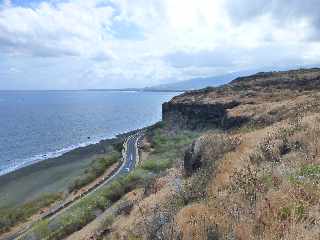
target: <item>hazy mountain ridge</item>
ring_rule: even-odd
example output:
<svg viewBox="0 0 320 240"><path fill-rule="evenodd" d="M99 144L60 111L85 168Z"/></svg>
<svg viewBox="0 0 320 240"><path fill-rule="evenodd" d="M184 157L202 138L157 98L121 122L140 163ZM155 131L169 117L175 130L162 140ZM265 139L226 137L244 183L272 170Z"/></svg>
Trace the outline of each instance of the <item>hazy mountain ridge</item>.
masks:
<svg viewBox="0 0 320 240"><path fill-rule="evenodd" d="M187 91L192 90L199 89L211 86L215 87L220 85L225 84L238 77L247 75L250 71L246 72L239 72L222 75L210 77L204 77L194 78L183 81L176 82L174 83L162 84L150 87L143 88L144 91L163 90L165 91L170 90Z"/></svg>

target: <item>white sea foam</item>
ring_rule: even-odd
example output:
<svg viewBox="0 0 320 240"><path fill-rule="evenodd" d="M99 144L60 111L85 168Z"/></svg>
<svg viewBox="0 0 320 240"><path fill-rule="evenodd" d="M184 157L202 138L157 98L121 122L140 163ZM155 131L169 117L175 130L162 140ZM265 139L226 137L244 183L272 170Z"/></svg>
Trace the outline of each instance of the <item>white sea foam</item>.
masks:
<svg viewBox="0 0 320 240"><path fill-rule="evenodd" d="M98 139L93 140L81 143L76 145L72 145L58 150L42 154L38 154L28 158L22 159L18 159L14 161L11 161L11 163L6 165L5 164L1 166L0 172L0 176L4 175L22 168L48 159L55 158L61 156L66 153L78 148L85 147L89 145L98 143L103 140L111 138L115 136L109 136L109 137Z"/></svg>

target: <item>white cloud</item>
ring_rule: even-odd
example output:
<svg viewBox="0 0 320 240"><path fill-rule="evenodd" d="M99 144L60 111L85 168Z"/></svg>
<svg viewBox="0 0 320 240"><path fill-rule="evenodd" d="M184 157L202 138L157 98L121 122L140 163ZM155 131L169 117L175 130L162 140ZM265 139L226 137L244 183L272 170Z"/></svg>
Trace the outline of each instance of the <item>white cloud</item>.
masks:
<svg viewBox="0 0 320 240"><path fill-rule="evenodd" d="M36 77L38 72L47 72L48 76L42 87L55 88L58 81L49 75L59 76L60 87L75 88L142 86L199 76L204 76L244 69L278 65L316 64L320 56L319 48L320 44L316 37L319 19L316 15L317 11L307 6L300 7L300 1L283 1L280 5L276 2L253 1L209 0L134 0L84 0L62 1L52 0L30 7L13 5L7 0L0 12L0 57L7 59L12 58L12 64L27 57L35 60L29 62L30 76ZM46 63L45 71L34 63L40 61ZM59 64L51 65L53 57ZM287 11L278 11L278 7ZM0 79L0 89L3 84Z"/></svg>
<svg viewBox="0 0 320 240"><path fill-rule="evenodd" d="M73 1L54 5L49 3L41 3L37 8L15 7L6 7L0 13L0 47L4 50L15 55L22 54L38 56L81 55L89 57L97 55L111 55L110 46L108 49L108 36L106 33L111 23L110 19L114 10L110 7L97 7L96 4L85 1Z"/></svg>

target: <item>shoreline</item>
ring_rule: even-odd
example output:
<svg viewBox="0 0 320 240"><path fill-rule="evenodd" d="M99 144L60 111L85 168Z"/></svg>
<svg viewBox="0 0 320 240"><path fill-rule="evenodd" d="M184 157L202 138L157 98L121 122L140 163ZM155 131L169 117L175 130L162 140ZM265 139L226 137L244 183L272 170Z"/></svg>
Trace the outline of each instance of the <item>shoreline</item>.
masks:
<svg viewBox="0 0 320 240"><path fill-rule="evenodd" d="M148 127L144 128L138 129L123 133L117 134L111 137L102 138L102 139L90 142L79 143L77 146L71 147L73 146L66 147L60 150L43 154L39 154L32 157L25 159L31 159L33 160L18 163L14 166L8 168L2 169L0 167L0 179L5 176L32 166L48 161L58 161L62 158L68 157L74 155L75 152L79 154L87 152L96 147L93 147L105 144L103 143L111 144L115 143L120 140L122 140L128 136Z"/></svg>
<svg viewBox="0 0 320 240"><path fill-rule="evenodd" d="M116 138L116 135L115 137L103 138L103 139L90 142L86 142L80 143L76 145L72 145L55 151L47 152L43 154L37 154L31 157L16 160L17 163L14 163L10 165L5 166L4 168L0 168L0 177L18 170L38 163L44 161L52 159L58 158L70 152L80 148L84 148L90 145L93 145L98 143L101 141L106 140L110 140Z"/></svg>
<svg viewBox="0 0 320 240"><path fill-rule="evenodd" d="M50 158L36 162L32 164L0 176L0 192L2 193L0 196L0 208L13 207L28 201L31 201L44 193L62 193L68 190L68 186L73 182L75 178L82 174L85 169L89 166L92 161L98 158L103 158L111 152L117 144L122 144L126 137L149 127L145 127L128 132L117 134L114 138L104 139L94 144L90 144L87 146L77 148L67 152L58 157Z"/></svg>

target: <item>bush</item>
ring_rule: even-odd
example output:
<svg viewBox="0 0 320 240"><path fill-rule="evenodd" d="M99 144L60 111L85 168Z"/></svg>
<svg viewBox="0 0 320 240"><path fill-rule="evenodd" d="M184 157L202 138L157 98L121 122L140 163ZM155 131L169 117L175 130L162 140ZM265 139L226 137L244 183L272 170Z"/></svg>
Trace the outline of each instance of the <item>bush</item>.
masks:
<svg viewBox="0 0 320 240"><path fill-rule="evenodd" d="M259 165L263 162L271 162L276 163L281 161L281 157L286 154L293 150L299 149L299 143L291 141L291 138L298 132L302 130L300 119L289 123L286 127L282 128L278 128L273 131L261 142L253 153L249 156L251 163Z"/></svg>
<svg viewBox="0 0 320 240"><path fill-rule="evenodd" d="M170 161L166 159L162 160L156 160L148 159L142 163L140 167L145 170L150 171L157 173L158 173L165 170L171 166L171 162Z"/></svg>
<svg viewBox="0 0 320 240"><path fill-rule="evenodd" d="M295 221L299 221L306 217L306 207L301 203L291 203L291 205L285 206L280 208L278 212L278 218L283 221L291 219Z"/></svg>
<svg viewBox="0 0 320 240"><path fill-rule="evenodd" d="M311 165L306 165L301 168L300 173L299 175L302 176L311 178L315 178L319 179L320 177L320 165L316 164L309 164Z"/></svg>
<svg viewBox="0 0 320 240"><path fill-rule="evenodd" d="M183 131L175 134L170 134L164 130L159 128L156 129L152 131L151 142L152 147L154 150L154 154L176 153L182 147L191 144L192 140L196 138L199 135L196 133L187 131Z"/></svg>
<svg viewBox="0 0 320 240"><path fill-rule="evenodd" d="M199 157L201 162L200 167L197 171L193 172L192 176L187 181L184 187L184 194L185 202L187 203L200 200L206 198L207 194L207 187L212 178L215 171L215 167L218 161L223 158L224 154L235 150L235 148L241 143L241 139L237 137L231 137L225 134L209 134L201 137L196 141L199 143Z"/></svg>
<svg viewBox="0 0 320 240"><path fill-rule="evenodd" d="M308 183L308 182L315 186L318 186L316 185L320 184L320 165L318 164L307 164L303 166L302 166L300 170L289 176L289 181L294 184L299 184L297 185L304 183Z"/></svg>
<svg viewBox="0 0 320 240"><path fill-rule="evenodd" d="M200 134L186 131L178 133L169 133L164 129L160 128L156 128L149 132L149 140L151 144L152 151L148 159L143 162L140 167L145 170L150 171L155 173L159 173L171 167L176 160L182 158L185 150L187 146L191 144L194 139Z"/></svg>
<svg viewBox="0 0 320 240"><path fill-rule="evenodd" d="M99 158L93 161L92 162L89 166L84 172L84 174L75 179L73 183L69 186L69 192L75 191L80 189L88 184L93 181L104 173L106 170L108 168L119 160L120 156L119 152L114 151L108 156L104 158Z"/></svg>
<svg viewBox="0 0 320 240"><path fill-rule="evenodd" d="M260 179L258 178L258 174L257 169L247 166L247 168L241 169L235 172L233 176L232 175L233 183L229 189L233 192L240 192L245 200L249 202L250 206L254 206L256 203L257 197L258 191L259 193Z"/></svg>

